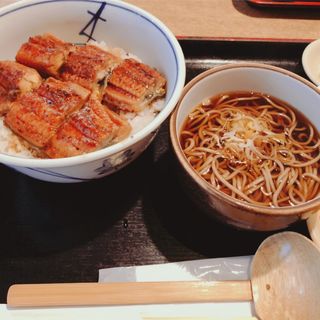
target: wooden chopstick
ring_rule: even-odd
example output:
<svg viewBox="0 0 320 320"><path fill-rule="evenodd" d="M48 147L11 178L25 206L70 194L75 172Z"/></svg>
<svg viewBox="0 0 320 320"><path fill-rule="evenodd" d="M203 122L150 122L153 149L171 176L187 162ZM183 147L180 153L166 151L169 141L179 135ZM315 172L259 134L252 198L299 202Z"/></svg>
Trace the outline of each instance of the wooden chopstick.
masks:
<svg viewBox="0 0 320 320"><path fill-rule="evenodd" d="M157 282L89 283L71 283L49 284L20 284L12 285L9 289L7 297L7 305L11 307L46 307L104 305L121 305L146 304L184 303L234 301L252 301L252 293L250 281L213 281L209 282L193 281L182 281L180 282Z"/></svg>

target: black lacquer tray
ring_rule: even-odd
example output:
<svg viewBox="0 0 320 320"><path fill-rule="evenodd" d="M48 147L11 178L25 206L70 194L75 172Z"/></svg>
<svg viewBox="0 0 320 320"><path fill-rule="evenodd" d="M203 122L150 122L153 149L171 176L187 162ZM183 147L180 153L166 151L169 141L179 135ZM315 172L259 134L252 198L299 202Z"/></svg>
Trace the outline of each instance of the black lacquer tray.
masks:
<svg viewBox="0 0 320 320"><path fill-rule="evenodd" d="M148 264L217 257L235 256L254 254L260 242L271 234L237 230L205 215L188 198L181 189L176 174L175 158L170 147L167 121L162 127L156 139L140 158L116 174L96 181L77 184L55 184L38 181L20 174L0 164L1 190L0 231L0 303L5 303L7 290L11 284L20 283L98 281L98 269L111 267ZM187 62L187 81L206 69L225 63L252 62L262 62L285 68L304 76L301 61L301 54L308 43L292 42L272 42L225 40L188 40L184 39L180 40ZM299 222L289 229L308 235L304 222Z"/></svg>

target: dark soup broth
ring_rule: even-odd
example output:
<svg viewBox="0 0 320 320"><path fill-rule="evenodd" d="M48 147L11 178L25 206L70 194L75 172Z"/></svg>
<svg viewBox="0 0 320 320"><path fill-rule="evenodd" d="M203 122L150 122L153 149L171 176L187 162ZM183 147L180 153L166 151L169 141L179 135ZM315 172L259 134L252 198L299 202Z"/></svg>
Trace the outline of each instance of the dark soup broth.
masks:
<svg viewBox="0 0 320 320"><path fill-rule="evenodd" d="M213 97L207 101L200 104L189 114L180 133L180 140L181 146L188 161L197 173L217 189L234 198L258 205L276 207L281 207L302 204L318 196L320 192L320 147L319 132L309 120L294 108L286 103L274 97L262 93L241 91L224 93Z"/></svg>

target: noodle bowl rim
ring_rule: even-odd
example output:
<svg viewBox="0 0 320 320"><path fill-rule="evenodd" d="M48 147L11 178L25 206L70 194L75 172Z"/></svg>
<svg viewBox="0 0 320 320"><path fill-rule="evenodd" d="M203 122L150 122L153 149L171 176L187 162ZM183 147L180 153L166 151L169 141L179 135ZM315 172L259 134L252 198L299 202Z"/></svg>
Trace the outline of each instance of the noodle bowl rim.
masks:
<svg viewBox="0 0 320 320"><path fill-rule="evenodd" d="M175 109L170 118L170 136L174 151L182 167L197 185L202 188L205 192L215 196L220 200L227 202L230 205L234 207L239 207L251 212L256 213L275 216L284 216L299 215L301 216L314 210L315 211L320 208L320 195L304 203L291 206L277 207L268 207L249 203L243 200L237 199L218 190L212 185L198 174L188 161L183 151L180 143L179 134L176 129L177 119L181 104L185 97L192 89L195 85L211 74L230 69L241 68L247 68L264 69L269 70L289 76L309 87L320 94L320 89L310 82L302 77L290 71L277 67L265 64L255 63L241 63L237 64L228 64L212 68L201 73L191 80L184 88ZM300 110L303 115L304 113Z"/></svg>

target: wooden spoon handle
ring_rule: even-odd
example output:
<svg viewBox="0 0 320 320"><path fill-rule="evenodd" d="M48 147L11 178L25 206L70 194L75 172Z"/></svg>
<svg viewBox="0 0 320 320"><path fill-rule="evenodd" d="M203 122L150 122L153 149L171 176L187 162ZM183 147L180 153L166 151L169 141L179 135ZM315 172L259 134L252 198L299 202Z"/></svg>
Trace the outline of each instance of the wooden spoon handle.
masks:
<svg viewBox="0 0 320 320"><path fill-rule="evenodd" d="M252 300L251 281L220 281L212 282L186 281L184 282L146 282L112 283L76 283L54 284L19 284L11 286L8 291L7 302L8 306L13 307L34 307L57 306L110 305L154 304L176 303L226 301L248 301Z"/></svg>
<svg viewBox="0 0 320 320"><path fill-rule="evenodd" d="M319 249L320 247L320 210L318 210L318 211L310 215L310 216L307 220L307 225L310 235L312 239L318 247Z"/></svg>

